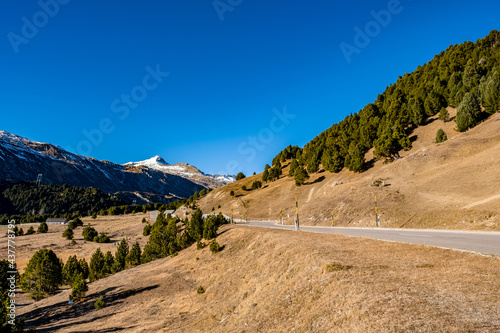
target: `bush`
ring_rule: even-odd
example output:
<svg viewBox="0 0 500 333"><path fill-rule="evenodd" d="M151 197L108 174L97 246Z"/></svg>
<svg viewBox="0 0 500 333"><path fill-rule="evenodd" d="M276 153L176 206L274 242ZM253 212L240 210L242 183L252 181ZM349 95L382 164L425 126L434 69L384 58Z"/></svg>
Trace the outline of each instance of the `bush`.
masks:
<svg viewBox="0 0 500 333"><path fill-rule="evenodd" d="M243 179L247 177L241 172L239 172L236 177L236 179L237 181Z"/></svg>
<svg viewBox="0 0 500 333"><path fill-rule="evenodd" d="M98 310L104 308L105 306L106 305L104 300L103 299L102 294L96 301L94 305L96 310Z"/></svg>
<svg viewBox="0 0 500 333"><path fill-rule="evenodd" d="M33 226L31 226L26 233L26 235L28 235L35 234L35 230L34 230Z"/></svg>
<svg viewBox="0 0 500 333"><path fill-rule="evenodd" d="M62 236L69 240L73 239L74 233L72 228L70 227L69 227L63 232Z"/></svg>
<svg viewBox="0 0 500 333"><path fill-rule="evenodd" d="M48 231L48 226L46 222L42 222L38 228L37 231L37 233L47 233Z"/></svg>
<svg viewBox="0 0 500 333"><path fill-rule="evenodd" d="M109 243L110 241L110 239L106 234L102 233L98 236L95 236L93 240L94 242L99 243Z"/></svg>
<svg viewBox="0 0 500 333"><path fill-rule="evenodd" d="M235 194L235 193L232 189L230 192L230 196L234 196Z"/></svg>
<svg viewBox="0 0 500 333"><path fill-rule="evenodd" d="M96 236L98 236L98 232L92 227L89 225L82 231L82 235L85 241L93 241Z"/></svg>
<svg viewBox="0 0 500 333"><path fill-rule="evenodd" d="M252 183L252 187L251 187L253 190L258 189L262 187L262 183L259 181L255 181Z"/></svg>
<svg viewBox="0 0 500 333"><path fill-rule="evenodd" d="M204 290L203 286L199 286L198 290L197 288L197 293L200 294L206 293L205 292L205 288Z"/></svg>
<svg viewBox="0 0 500 333"><path fill-rule="evenodd" d="M72 229L76 229L79 226L83 226L83 223L81 219L77 217L78 218L76 218L69 222L68 227Z"/></svg>
<svg viewBox="0 0 500 333"><path fill-rule="evenodd" d="M245 185L243 185L242 188L243 191L247 191L247 189Z"/></svg>
<svg viewBox="0 0 500 333"><path fill-rule="evenodd" d="M144 217L142 220L142 223L147 223L147 221Z"/></svg>
<svg viewBox="0 0 500 333"><path fill-rule="evenodd" d="M97 217L97 213L94 212L92 215L92 219L96 219Z"/></svg>
<svg viewBox="0 0 500 333"><path fill-rule="evenodd" d="M197 250L203 249L206 245L200 241L197 241Z"/></svg>
<svg viewBox="0 0 500 333"><path fill-rule="evenodd" d="M439 129L437 133L435 141L436 143L440 143L445 141L447 140L447 136L443 129Z"/></svg>
<svg viewBox="0 0 500 333"><path fill-rule="evenodd" d="M220 247L219 243L216 240L212 240L210 243L210 252L213 254L217 253L220 251Z"/></svg>

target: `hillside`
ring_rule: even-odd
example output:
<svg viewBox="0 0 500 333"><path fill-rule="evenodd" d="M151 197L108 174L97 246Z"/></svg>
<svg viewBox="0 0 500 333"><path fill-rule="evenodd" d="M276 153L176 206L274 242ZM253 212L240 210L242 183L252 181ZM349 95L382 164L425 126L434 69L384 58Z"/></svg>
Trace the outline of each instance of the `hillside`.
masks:
<svg viewBox="0 0 500 333"><path fill-rule="evenodd" d="M445 123L432 116L427 125L418 127L412 135L413 146L411 150L400 152L401 157L392 163L376 162L364 173L355 173L345 169L338 173L323 171L313 174L306 184L299 187L295 186L293 178L287 176L289 160L284 163L283 176L277 181L264 183L262 189L249 191L240 189L244 185L249 189L254 180L261 180L262 174L251 176L213 191L201 199L199 204L202 210L209 211L214 207L216 212L221 211L230 215L232 207L236 219L247 210L249 219L267 219L278 220L281 206L284 212L285 223L291 224L295 215L295 195L298 196L301 223L313 225L331 225L332 209L336 226L375 226L374 196L377 198L382 227L466 229L471 230L500 230L500 192L497 185L500 180L498 169L500 162L500 115L496 114L468 132L461 133L454 130L455 124L452 120ZM442 127L448 136L448 140L439 144L434 143L437 130ZM366 160L372 160L373 149L366 153ZM456 109L448 108L451 118L456 115ZM235 197L230 196L231 190L235 191ZM384 186L370 186L379 183Z"/></svg>
<svg viewBox="0 0 500 333"><path fill-rule="evenodd" d="M328 332L336 331L379 332L421 331L432 332L492 332L500 329L498 292L500 285L497 275L500 265L497 258L480 257L470 253L341 236L264 229L241 226L225 226L217 240L225 249L213 256L207 248L198 251L194 245L173 258L166 258L123 271L91 284L86 301L75 305L67 304L70 290L18 309L18 315L27 315L27 326L36 326L39 332L107 332L112 331L145 332ZM93 304L102 294L108 306L101 310L95 310ZM207 291L200 295L196 293L200 285Z"/></svg>
<svg viewBox="0 0 500 333"><path fill-rule="evenodd" d="M82 187L91 187L98 188L104 192L114 194L131 204L135 199L137 203L156 202L168 202L178 198L186 198L205 187L188 178L144 167L124 166L107 161L100 161L89 157L73 154L55 145L33 141L4 131L0 131L0 179L7 179L15 182L24 181L36 181L38 174L42 174L42 182L47 184L62 185L67 184Z"/></svg>

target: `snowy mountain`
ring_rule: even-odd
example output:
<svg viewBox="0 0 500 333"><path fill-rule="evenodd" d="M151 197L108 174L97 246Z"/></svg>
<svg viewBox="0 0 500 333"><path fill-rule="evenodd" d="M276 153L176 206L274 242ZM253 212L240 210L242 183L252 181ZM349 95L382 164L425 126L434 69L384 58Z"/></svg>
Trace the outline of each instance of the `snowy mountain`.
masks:
<svg viewBox="0 0 500 333"><path fill-rule="evenodd" d="M145 167L163 172L168 174L181 176L181 177L189 179L203 186L213 188L225 185L235 181L235 176L231 175L212 175L204 173L194 166L184 163L169 164L160 156L157 155L147 160L136 162L129 162L124 164L125 166L140 167Z"/></svg>
<svg viewBox="0 0 500 333"><path fill-rule="evenodd" d="M181 174L169 173L152 168L139 168L129 165L121 165L71 153L58 146L30 140L4 131L0 131L0 178L15 181L35 181L40 173L44 183L61 185L68 184L77 186L98 188L105 192L114 194L129 202L136 200L138 204L150 201L160 201L167 202L177 198L186 198L206 187L203 182L195 181ZM164 160L158 162L168 165Z"/></svg>

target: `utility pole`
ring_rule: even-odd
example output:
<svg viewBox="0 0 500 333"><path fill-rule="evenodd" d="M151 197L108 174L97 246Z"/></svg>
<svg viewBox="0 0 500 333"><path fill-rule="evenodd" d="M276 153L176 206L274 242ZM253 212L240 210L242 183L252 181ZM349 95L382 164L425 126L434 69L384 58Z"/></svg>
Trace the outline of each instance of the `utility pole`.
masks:
<svg viewBox="0 0 500 333"><path fill-rule="evenodd" d="M295 226L295 230L299 230L299 217L298 202L297 195L295 195L296 207L296 211Z"/></svg>
<svg viewBox="0 0 500 333"><path fill-rule="evenodd" d="M380 221L378 213L377 198L375 194L375 209L376 221L376 225L378 229L380 226Z"/></svg>

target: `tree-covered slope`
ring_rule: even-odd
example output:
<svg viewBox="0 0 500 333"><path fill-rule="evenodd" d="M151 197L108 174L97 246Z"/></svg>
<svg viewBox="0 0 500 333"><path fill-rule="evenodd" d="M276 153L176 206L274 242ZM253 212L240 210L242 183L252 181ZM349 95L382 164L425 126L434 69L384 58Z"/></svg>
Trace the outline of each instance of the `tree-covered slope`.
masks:
<svg viewBox="0 0 500 333"><path fill-rule="evenodd" d="M369 149L374 148L374 155L379 159L394 159L398 157L401 150L409 150L412 145L410 137L414 129L420 125L425 124L428 117L435 115L448 106L457 107L458 111L455 119L457 131L465 131L498 110L500 106L500 32L494 30L486 37L475 42L467 42L457 45L453 45L413 72L405 74L378 96L374 102L367 105L357 113L351 114L316 137L297 153L294 147L288 147L277 155L273 161L273 165L288 158L296 157L301 165L307 166L307 172L317 172L320 163L326 171L338 172L345 167L352 171L359 172L366 168L365 154Z"/></svg>
<svg viewBox="0 0 500 333"><path fill-rule="evenodd" d="M42 184L38 185L33 182L24 182L13 184L6 182L0 184L0 214L39 215L60 215L68 213L80 212L83 214L90 212L97 212L103 209L126 204L122 200L110 194L105 193L98 189L92 188L85 188L68 185L52 185Z"/></svg>

